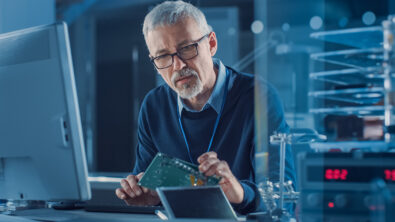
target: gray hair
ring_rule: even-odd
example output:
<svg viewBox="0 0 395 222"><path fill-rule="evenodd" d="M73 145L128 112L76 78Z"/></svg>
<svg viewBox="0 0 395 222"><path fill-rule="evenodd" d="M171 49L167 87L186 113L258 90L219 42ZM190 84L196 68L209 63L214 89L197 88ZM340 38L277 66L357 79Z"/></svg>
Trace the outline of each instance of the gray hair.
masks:
<svg viewBox="0 0 395 222"><path fill-rule="evenodd" d="M166 1L154 7L146 16L144 20L143 27L143 34L146 39L149 31L151 31L157 27L162 26L169 25L173 25L177 23L181 20L189 17L194 19L198 25L202 34L207 34L212 31L212 27L208 25L205 17L201 10L189 3L180 0L176 1Z"/></svg>

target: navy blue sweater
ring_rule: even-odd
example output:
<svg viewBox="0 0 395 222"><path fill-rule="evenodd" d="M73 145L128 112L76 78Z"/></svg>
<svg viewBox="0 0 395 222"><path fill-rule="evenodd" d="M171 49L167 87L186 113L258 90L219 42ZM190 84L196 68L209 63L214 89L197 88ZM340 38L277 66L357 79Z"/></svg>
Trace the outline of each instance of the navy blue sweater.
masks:
<svg viewBox="0 0 395 222"><path fill-rule="evenodd" d="M254 158L255 152L254 129L254 79L252 75L239 73L227 67L229 75L229 85L232 86L228 93L223 112L210 150L217 152L219 160L225 160L229 165L232 172L241 183L244 190L244 201L240 204L233 204L234 209L241 214L265 210L255 183L255 165ZM177 95L168 85L162 85L150 91L145 98L142 104L139 116L138 131L138 145L136 155L136 163L132 174L137 174L145 170L158 151L186 161L190 161L184 139L178 122ZM200 112L189 112L183 109L182 121L185 132L195 164L198 157L205 152L209 144L217 114L211 107ZM284 120L283 111L276 92L265 82L261 81L261 88L267 96L268 104L269 132L284 132L288 130L288 126ZM279 152L277 147L270 147L269 170L271 179L278 180L279 160ZM287 149L286 170L286 179L294 181L292 153Z"/></svg>

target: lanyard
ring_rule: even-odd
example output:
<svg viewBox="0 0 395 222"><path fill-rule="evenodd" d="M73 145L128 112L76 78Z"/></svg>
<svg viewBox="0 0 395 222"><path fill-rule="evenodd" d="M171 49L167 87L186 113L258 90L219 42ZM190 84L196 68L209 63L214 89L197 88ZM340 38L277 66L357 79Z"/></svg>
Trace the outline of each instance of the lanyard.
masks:
<svg viewBox="0 0 395 222"><path fill-rule="evenodd" d="M226 76L226 80L225 85L223 99L221 108L220 112L217 117L216 120L213 131L208 148L206 152L209 152L211 148L213 142L214 136L218 126L219 122L220 119L223 112L224 106L225 104L228 91L228 86L229 78L227 74ZM178 102L177 105L177 113L180 127L186 146L191 163L195 163L194 162L191 155L190 149L186 136L182 123L181 118L181 116L178 111ZM226 69L226 71L226 75L228 72Z"/></svg>

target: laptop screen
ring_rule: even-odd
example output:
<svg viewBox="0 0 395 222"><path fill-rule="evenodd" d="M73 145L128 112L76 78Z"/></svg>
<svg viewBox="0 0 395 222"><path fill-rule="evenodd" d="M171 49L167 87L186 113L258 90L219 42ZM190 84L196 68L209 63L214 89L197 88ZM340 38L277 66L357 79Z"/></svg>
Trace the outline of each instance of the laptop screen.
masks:
<svg viewBox="0 0 395 222"><path fill-rule="evenodd" d="M157 190L163 204L171 219L178 218L199 218L232 219L237 219L236 215L226 197L219 186L205 186L203 187L166 187L158 188Z"/></svg>

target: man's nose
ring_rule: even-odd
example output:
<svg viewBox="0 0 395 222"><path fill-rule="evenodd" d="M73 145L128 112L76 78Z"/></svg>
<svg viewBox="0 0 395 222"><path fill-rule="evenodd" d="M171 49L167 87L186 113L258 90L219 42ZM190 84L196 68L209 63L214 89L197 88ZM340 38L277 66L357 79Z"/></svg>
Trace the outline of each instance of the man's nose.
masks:
<svg viewBox="0 0 395 222"><path fill-rule="evenodd" d="M179 70L183 69L186 65L186 63L176 54L175 56L174 54L173 61L173 66L175 70Z"/></svg>

